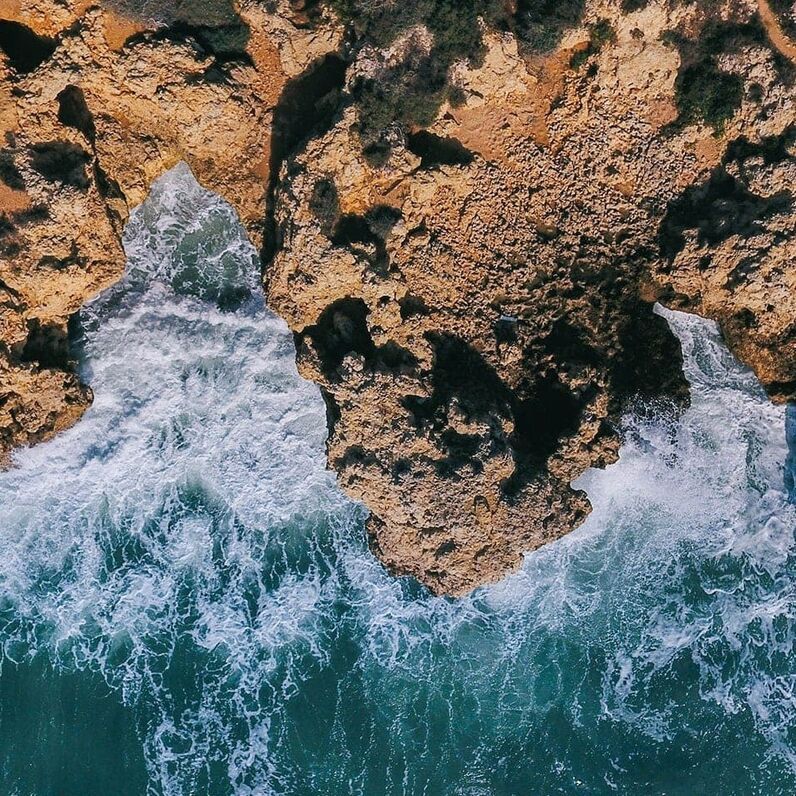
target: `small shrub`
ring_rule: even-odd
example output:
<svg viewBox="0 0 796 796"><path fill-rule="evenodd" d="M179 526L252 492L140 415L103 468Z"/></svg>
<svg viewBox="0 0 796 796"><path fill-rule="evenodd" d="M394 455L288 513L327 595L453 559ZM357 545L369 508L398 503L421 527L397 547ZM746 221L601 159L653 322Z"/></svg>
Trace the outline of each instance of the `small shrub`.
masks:
<svg viewBox="0 0 796 796"><path fill-rule="evenodd" d="M610 22L606 19L601 19L590 27L590 42L593 47L598 50L607 44L616 42L616 33Z"/></svg>
<svg viewBox="0 0 796 796"><path fill-rule="evenodd" d="M13 153L8 150L0 150L0 181L10 188L16 190L25 190L25 184L21 173L15 164Z"/></svg>
<svg viewBox="0 0 796 796"><path fill-rule="evenodd" d="M449 86L447 80L447 69L432 55L425 55L415 52L396 68L385 71L376 78L360 81L352 90L360 111L360 136L366 148L382 140L384 131L395 122L407 128L427 126L432 123L441 104L445 100Z"/></svg>
<svg viewBox="0 0 796 796"><path fill-rule="evenodd" d="M448 101L450 102L451 106L455 108L463 106L466 102L467 96L463 88L455 85L450 85L448 92Z"/></svg>
<svg viewBox="0 0 796 796"><path fill-rule="evenodd" d="M573 54L570 60L570 67L577 70L589 59L591 55L598 53L606 44L615 42L616 38L616 33L608 20L601 19L590 27L590 38L587 47Z"/></svg>
<svg viewBox="0 0 796 796"><path fill-rule="evenodd" d="M677 47L681 55L682 65L676 83L676 100L679 112L674 128L701 121L712 127L717 135L722 133L727 122L741 105L745 90L744 80L741 76L722 70L717 63L722 53L735 52L745 46L771 46L767 35L758 17L754 17L745 23L731 23L716 21L708 21L697 38L689 39L670 31L666 42ZM791 81L793 74L792 65L776 51L772 51L775 68L784 81ZM750 97L754 102L755 92L751 91Z"/></svg>
<svg viewBox="0 0 796 796"><path fill-rule="evenodd" d="M669 29L665 29L660 33L659 38L660 41L670 47L675 48L679 48L683 42L682 37L676 31Z"/></svg>
<svg viewBox="0 0 796 796"><path fill-rule="evenodd" d="M571 69L578 71L583 66L592 54L592 50L588 47L577 51L571 56L569 64Z"/></svg>
<svg viewBox="0 0 796 796"><path fill-rule="evenodd" d="M744 85L741 76L721 71L711 59L688 67L677 77L676 98L679 111L679 121L684 124L694 123L701 120L712 127L718 135L722 132L726 123L740 106L743 98Z"/></svg>
<svg viewBox="0 0 796 796"><path fill-rule="evenodd" d="M792 0L768 0L772 9L777 16L779 21L786 33L793 38L796 38L796 8Z"/></svg>
<svg viewBox="0 0 796 796"><path fill-rule="evenodd" d="M423 0L387 2L368 0L325 0L350 27L359 44L370 43L377 47L387 47L412 27L423 24L431 34L434 42L429 53L410 51L405 62L353 87L353 97L360 109L360 132L365 152L375 160L380 160L389 148L385 143L384 131L394 123L410 128L426 126L433 121L442 103L462 104L465 98L462 89L450 86L449 71L454 62L461 60L477 65L483 57L484 45L480 17L492 29L515 31L524 52L546 52L555 48L567 27L577 24L583 12L585 0L518 0L515 12L505 0Z"/></svg>
<svg viewBox="0 0 796 796"><path fill-rule="evenodd" d="M340 210L338 193L334 182L330 179L325 178L319 180L315 183L309 205L312 212L320 221L322 230L326 236L331 236L340 217Z"/></svg>
<svg viewBox="0 0 796 796"><path fill-rule="evenodd" d="M383 241L386 240L394 226L401 219L401 212L393 207L385 205L377 205L369 210L366 214L365 219L373 235Z"/></svg>
<svg viewBox="0 0 796 796"><path fill-rule="evenodd" d="M569 28L577 25L582 16L585 6L585 0L518 0L515 28L523 53L544 53L552 51L559 43L565 31Z"/></svg>

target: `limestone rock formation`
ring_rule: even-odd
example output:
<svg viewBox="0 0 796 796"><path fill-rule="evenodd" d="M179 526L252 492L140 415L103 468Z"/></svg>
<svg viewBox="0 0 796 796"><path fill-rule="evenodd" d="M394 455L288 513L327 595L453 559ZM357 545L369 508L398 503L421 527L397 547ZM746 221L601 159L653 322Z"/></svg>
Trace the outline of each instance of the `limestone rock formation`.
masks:
<svg viewBox="0 0 796 796"><path fill-rule="evenodd" d="M119 14L120 4L54 3L49 0L5 0L0 5L0 65L0 409L0 454L12 445L39 441L78 419L91 394L79 385L69 366L66 340L68 319L86 301L119 278L125 265L120 236L130 209L143 201L154 178L184 159L205 186L223 195L236 209L253 241L261 242L271 168L273 112L288 81L339 44L341 30L332 24L308 30L295 25L287 2L280 13L268 13L256 1L239 9L239 26L248 31L245 50L229 52L194 19L174 29L146 17L128 18Z"/></svg>
<svg viewBox="0 0 796 796"><path fill-rule="evenodd" d="M588 7L580 27L566 34L555 54L544 58L524 58L513 35L490 35L479 66L457 65L453 78L461 100L444 106L428 128L394 132L385 161L376 164L360 144L363 106L349 105L333 128L311 141L282 173L277 213L281 246L268 275L268 300L296 332L301 373L322 385L330 410L329 458L345 489L372 509L369 529L374 548L392 570L417 577L438 593L462 593L519 565L522 554L566 533L588 515L588 500L569 485L588 468L614 462L619 446L618 419L637 395L686 400L678 343L652 308L654 298L719 320L736 355L752 365L775 399L794 398L794 257L792 68L755 28L755 5L736 3L711 18L695 7L653 3L633 14L601 3ZM736 110L713 125L684 118L677 91L684 70L710 57L744 84ZM355 96L357 81L381 68L373 52L364 52L348 71L349 94ZM720 55L689 51L711 25ZM611 30L610 41L597 49L593 30Z"/></svg>
<svg viewBox="0 0 796 796"><path fill-rule="evenodd" d="M668 305L719 320L727 342L738 358L750 364L774 400L786 401L796 400L796 221L792 197L796 182L796 127L792 121L781 133L751 139L739 136L725 151L719 164L706 177L688 188L670 204L660 228L660 243L663 256L656 264L654 277Z"/></svg>
<svg viewBox="0 0 796 796"><path fill-rule="evenodd" d="M267 300L295 331L299 370L322 387L329 410L329 460L345 490L370 508L369 532L374 549L391 571L416 577L437 593L460 594L518 567L523 554L574 529L590 511L587 498L570 485L585 469L614 462L620 445L619 419L639 395L671 412L688 401L678 343L652 308L655 300L717 319L733 351L754 369L775 400L796 400L796 353L793 183L796 172L793 14L768 0L570 0L556 4L470 0L403 5L351 2L214 0L184 8L139 0L70 1L0 0L0 452L45 438L77 419L91 397L72 372L66 343L68 318L88 299L119 277L124 265L119 236L130 208L142 200L153 178L184 159L202 183L232 203L264 257Z"/></svg>

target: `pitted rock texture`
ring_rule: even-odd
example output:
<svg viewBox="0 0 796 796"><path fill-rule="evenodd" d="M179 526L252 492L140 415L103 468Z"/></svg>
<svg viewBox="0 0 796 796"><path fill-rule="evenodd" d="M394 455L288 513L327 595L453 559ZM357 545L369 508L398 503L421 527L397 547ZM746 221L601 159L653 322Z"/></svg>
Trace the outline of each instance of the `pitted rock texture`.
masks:
<svg viewBox="0 0 796 796"><path fill-rule="evenodd" d="M604 467L618 456L620 416L638 396L660 399L673 410L688 401L678 344L650 303L656 299L718 319L737 355L753 367L776 399L793 399L795 366L793 234L793 68L763 34L754 3L727 3L710 14L693 5L650 3L635 13L622 13L616 4L587 3L582 27L568 32L555 52L545 57L524 57L512 35L489 35L481 66L457 65L453 79L464 101L444 106L428 130L393 131L386 160L376 164L358 141L360 109L351 104L331 130L311 141L283 171L278 192L279 251L268 272L268 299L296 333L300 373L322 385L329 408L329 459L346 491L372 508L369 530L374 550L393 572L415 576L437 593L460 594L518 567L523 554L575 528L589 513L589 501L570 484L589 467ZM707 124L683 101L683 71L706 62L737 95L737 107L706 106ZM349 87L382 68L372 50L349 68ZM718 50L706 56L698 47L707 30ZM599 48L592 43L597 26L613 32ZM395 59L400 43L383 57Z"/></svg>
<svg viewBox="0 0 796 796"><path fill-rule="evenodd" d="M86 301L121 277L125 260L119 239L130 209L143 201L154 178L184 159L200 181L233 204L254 243L261 243L272 157L271 131L275 109L287 82L340 44L340 26L296 27L288 2L270 14L257 1L239 6L239 28L248 29L245 51L215 53L209 27L195 17L172 28L146 16L128 18L118 14L124 3L52 3L47 0L0 1L0 413L0 459L15 445L41 441L78 419L90 400L91 392L79 384L68 362L67 320Z"/></svg>
<svg viewBox="0 0 796 796"><path fill-rule="evenodd" d="M796 119L780 134L752 141L742 137L730 143L719 164L703 179L687 189L670 204L660 228L660 241L663 257L656 265L653 278L663 287L662 295L670 306L719 319L727 342L738 358L752 365L773 398L784 402L796 399L796 214L793 202L796 189Z"/></svg>
<svg viewBox="0 0 796 796"><path fill-rule="evenodd" d="M574 529L590 512L587 497L570 485L585 469L614 462L620 446L619 418L640 397L672 413L688 401L678 344L652 306L655 300L717 319L733 351L756 372L775 400L796 400L796 331L794 327L794 80L792 14L779 0L574 0L562 4L471 2L484 15L476 30L451 31L442 12L424 27L428 3L403 11L386 3L368 24L410 20L386 42L367 41L355 18L346 31L333 10L357 8L357 2L217 0L185 6L127 0L0 0L0 457L17 445L41 441L77 419L92 397L71 371L66 322L82 303L121 276L124 260L119 238L130 209L144 199L152 180L179 160L235 207L254 242L263 248L267 299L295 331L299 369L322 387L329 408L329 460L346 492L369 506L372 548L393 572L414 576L436 593L461 594L518 567L523 554Z"/></svg>
<svg viewBox="0 0 796 796"><path fill-rule="evenodd" d="M332 419L328 453L345 489L372 507L371 532L380 556L395 570L417 576L437 591L459 593L516 566L522 553L558 536L589 513L586 498L568 485L588 468L615 460L620 440L611 423L633 395L684 397L679 348L662 319L638 295L638 281L653 248L654 227L643 238L618 232L648 224L647 214L621 195L606 194L605 186L581 174L581 195L560 213L560 184L551 185L545 174L567 171L565 152L555 158L529 143L514 165L490 163L476 155L470 164L422 166L422 157L396 145L389 164L374 175L364 162L338 160L339 151L356 152L349 139L353 118L347 113L332 133L307 147L280 184L283 247L269 272L269 301L297 332L300 372L324 387Z"/></svg>

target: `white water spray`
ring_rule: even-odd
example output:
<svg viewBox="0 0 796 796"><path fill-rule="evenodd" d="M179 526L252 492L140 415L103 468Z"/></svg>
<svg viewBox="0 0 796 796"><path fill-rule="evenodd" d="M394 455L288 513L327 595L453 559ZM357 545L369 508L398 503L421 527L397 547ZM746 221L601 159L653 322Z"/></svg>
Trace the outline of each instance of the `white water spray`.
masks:
<svg viewBox="0 0 796 796"><path fill-rule="evenodd" d="M161 178L124 233L129 266L124 279L82 312L82 374L95 391L96 401L80 423L49 443L16 453L16 468L0 475L0 639L4 658L14 661L43 651L59 666L98 671L138 713L153 795L158 794L461 793L572 792L590 776L582 740L568 749L565 735L543 735L562 723L598 744L599 778L588 787L658 792L627 749L645 744L650 751L696 742L701 721L749 733L746 744L760 743L772 768L761 767L753 783L793 782L796 769L794 512L783 489L784 409L772 406L753 377L729 356L713 324L676 313L664 313L683 343L694 404L677 423L626 418L627 440L618 465L580 478L596 509L581 530L528 556L522 571L459 601L431 597L406 580L392 579L366 549L362 509L342 496L324 465L325 411L318 389L297 377L291 335L263 305L256 258L231 208L198 186L184 164ZM732 790L740 776L724 763Z"/></svg>

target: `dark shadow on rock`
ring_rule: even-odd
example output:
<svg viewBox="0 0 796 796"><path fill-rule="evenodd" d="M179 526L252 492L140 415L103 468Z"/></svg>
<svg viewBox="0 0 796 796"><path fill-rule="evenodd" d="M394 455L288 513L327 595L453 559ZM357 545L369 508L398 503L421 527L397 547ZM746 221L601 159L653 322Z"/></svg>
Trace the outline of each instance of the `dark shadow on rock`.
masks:
<svg viewBox="0 0 796 796"><path fill-rule="evenodd" d="M473 153L464 146L458 139L451 137L442 137L424 130L421 130L407 135L407 148L414 154L421 158L421 169L427 169L441 165L469 165L474 159Z"/></svg>
<svg viewBox="0 0 796 796"><path fill-rule="evenodd" d="M39 36L26 26L16 22L4 20L0 20L0 50L5 53L13 70L20 74L26 74L31 72L52 56L57 44L55 39Z"/></svg>
<svg viewBox="0 0 796 796"><path fill-rule="evenodd" d="M348 64L343 58L336 54L328 54L310 66L303 73L289 82L283 90L273 112L269 171L270 177L267 190L262 257L263 267L267 267L282 244L274 215L276 192L279 182L282 165L298 146L314 134L321 134L330 127L338 109L340 93L342 89Z"/></svg>
<svg viewBox="0 0 796 796"><path fill-rule="evenodd" d="M744 174L744 162L748 159L762 158L767 165L781 162L791 157L788 149L796 137L796 127L791 127L780 136L764 139L759 143L752 143L742 137L729 146L721 164L714 169L710 177L705 183L688 187L680 196L670 202L659 229L658 237L661 253L671 263L684 247L686 230L696 230L700 243L715 245L734 235L749 237L762 232L762 222L780 213L788 211L793 205L792 191L781 191L769 197L759 196L750 190ZM740 176L736 177L728 168L732 164Z"/></svg>
<svg viewBox="0 0 796 796"><path fill-rule="evenodd" d="M56 96L59 104L58 119L64 125L80 131L92 145L96 142L96 131L93 117L88 108L83 91L78 86L68 85Z"/></svg>
<svg viewBox="0 0 796 796"><path fill-rule="evenodd" d="M30 148L30 166L50 182L59 182L63 184L85 190L89 187L89 182L86 172L86 166L91 159L88 153L80 146L68 141L58 140L33 144Z"/></svg>
<svg viewBox="0 0 796 796"><path fill-rule="evenodd" d="M380 346L375 345L367 325L368 308L364 301L358 298L345 298L333 302L321 313L316 324L306 328L295 336L297 348L300 352L307 338L311 341L317 355L322 373L330 382L339 379L338 370L346 357L353 354L361 356L369 369L397 374L411 371L417 368L417 360L412 353L392 341Z"/></svg>

